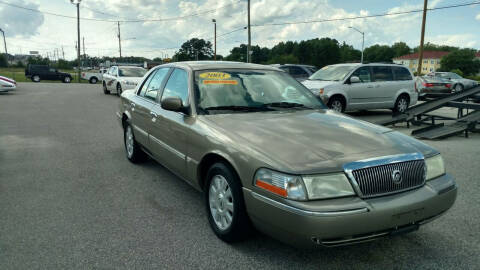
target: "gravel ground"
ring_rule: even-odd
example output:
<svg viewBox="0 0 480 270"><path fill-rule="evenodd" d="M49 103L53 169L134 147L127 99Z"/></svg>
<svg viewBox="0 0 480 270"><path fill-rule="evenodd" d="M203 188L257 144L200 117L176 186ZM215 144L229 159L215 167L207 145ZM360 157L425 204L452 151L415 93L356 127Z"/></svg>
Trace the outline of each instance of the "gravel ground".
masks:
<svg viewBox="0 0 480 270"><path fill-rule="evenodd" d="M358 245L335 248L320 248L313 250L298 250L259 234L246 241L233 245L226 244L217 239L208 226L201 194L153 161L140 165L132 165L124 156L122 133L114 114L118 101L118 96L102 94L101 85L49 84L19 83L17 91L0 95L0 269L182 269L186 268L217 269L320 269L480 269L480 263L480 191L479 178L480 134L474 134L468 139L459 136L440 141L425 141L442 151L449 172L456 177L459 187L459 194L456 204L446 215L410 234ZM353 113L353 116L369 120L389 116L387 111ZM408 133L407 128L399 124L396 129Z"/></svg>

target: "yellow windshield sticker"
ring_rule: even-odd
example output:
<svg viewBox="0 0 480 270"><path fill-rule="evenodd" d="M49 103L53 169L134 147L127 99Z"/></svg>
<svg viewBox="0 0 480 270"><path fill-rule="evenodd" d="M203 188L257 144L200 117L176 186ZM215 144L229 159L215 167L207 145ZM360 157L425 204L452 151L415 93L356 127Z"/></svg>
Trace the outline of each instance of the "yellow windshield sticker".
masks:
<svg viewBox="0 0 480 270"><path fill-rule="evenodd" d="M235 80L205 80L204 79L203 84L223 84L232 85L236 85L239 83Z"/></svg>
<svg viewBox="0 0 480 270"><path fill-rule="evenodd" d="M205 79L212 79L223 80L231 78L231 75L227 73L219 72L207 72L200 74L199 77Z"/></svg>

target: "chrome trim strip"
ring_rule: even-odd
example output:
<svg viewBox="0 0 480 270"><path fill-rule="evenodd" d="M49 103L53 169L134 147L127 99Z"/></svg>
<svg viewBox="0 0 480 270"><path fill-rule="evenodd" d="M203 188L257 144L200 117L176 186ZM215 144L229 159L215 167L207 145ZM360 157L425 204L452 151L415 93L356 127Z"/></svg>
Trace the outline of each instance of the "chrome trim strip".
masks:
<svg viewBox="0 0 480 270"><path fill-rule="evenodd" d="M386 236L390 233L388 232L381 232L383 233L378 233L365 236L363 236L355 238L336 240L330 241L321 241L321 244L327 246L348 245L346 244L358 243L363 242L376 240L376 239L381 237Z"/></svg>
<svg viewBox="0 0 480 270"><path fill-rule="evenodd" d="M348 177L354 189L360 197L364 197L357 182L353 175L353 171L355 170L372 167L403 162L410 161L426 159L425 158L422 153L412 153L393 155L372 158L368 159L360 160L344 164L343 167L344 171Z"/></svg>
<svg viewBox="0 0 480 270"><path fill-rule="evenodd" d="M330 211L318 212L305 210L290 206L276 201L269 198L247 189L244 190L248 190L253 197L261 201L281 209L292 213L304 216L323 217L331 217L356 214L365 213L369 211L367 207L363 208L345 210L337 211Z"/></svg>
<svg viewBox="0 0 480 270"><path fill-rule="evenodd" d="M169 151L177 156L182 159L185 159L186 155L173 148L165 143L161 141L155 137L151 135L149 135L149 138L153 140L156 143L160 145Z"/></svg>
<svg viewBox="0 0 480 270"><path fill-rule="evenodd" d="M142 129L137 126L138 125L133 125L134 130L136 130L142 134L143 136L147 137L148 135L148 133Z"/></svg>

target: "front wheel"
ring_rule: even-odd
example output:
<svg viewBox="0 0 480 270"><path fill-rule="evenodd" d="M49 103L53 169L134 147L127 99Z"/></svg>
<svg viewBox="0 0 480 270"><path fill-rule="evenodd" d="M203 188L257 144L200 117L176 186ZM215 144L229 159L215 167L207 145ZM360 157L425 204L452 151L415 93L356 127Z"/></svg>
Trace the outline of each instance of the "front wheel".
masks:
<svg viewBox="0 0 480 270"><path fill-rule="evenodd" d="M405 113L408 108L409 104L409 99L406 95L402 95L398 97L395 103L393 110L396 113Z"/></svg>
<svg viewBox="0 0 480 270"><path fill-rule="evenodd" d="M116 91L117 89L117 94L120 96L122 92L122 88L120 84L117 84Z"/></svg>
<svg viewBox="0 0 480 270"><path fill-rule="evenodd" d="M31 78L32 81L35 82L40 82L40 76L38 75L33 75Z"/></svg>
<svg viewBox="0 0 480 270"><path fill-rule="evenodd" d="M70 77L66 76L68 77L64 77L63 82L66 83L70 83L71 81L71 77Z"/></svg>
<svg viewBox="0 0 480 270"><path fill-rule="evenodd" d="M124 132L124 142L126 153L127 159L133 163L137 163L141 162L145 160L147 156L146 155L137 143L134 136L133 131L130 124L126 122Z"/></svg>
<svg viewBox="0 0 480 270"><path fill-rule="evenodd" d="M103 82L103 90L104 94L107 94L105 95L110 94L110 91L108 90L105 82Z"/></svg>
<svg viewBox="0 0 480 270"><path fill-rule="evenodd" d="M230 167L224 163L216 163L210 167L207 175L205 189L205 197L206 207L209 223L217 237L226 242L236 242L244 239L251 233L251 225L246 210L241 187L239 179Z"/></svg>
<svg viewBox="0 0 480 270"><path fill-rule="evenodd" d="M345 111L345 104L342 98L338 97L339 96L334 96L329 100L327 105L328 105L329 108L335 111L342 113Z"/></svg>
<svg viewBox="0 0 480 270"><path fill-rule="evenodd" d="M89 82L92 84L96 84L98 81L96 77L91 77L93 78L90 78Z"/></svg>

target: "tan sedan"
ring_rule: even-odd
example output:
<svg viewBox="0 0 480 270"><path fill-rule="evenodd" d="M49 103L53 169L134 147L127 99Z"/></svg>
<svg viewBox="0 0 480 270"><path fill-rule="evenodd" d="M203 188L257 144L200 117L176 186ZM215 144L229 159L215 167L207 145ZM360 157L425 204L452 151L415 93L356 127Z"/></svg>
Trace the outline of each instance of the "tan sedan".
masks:
<svg viewBox="0 0 480 270"><path fill-rule="evenodd" d="M220 239L229 242L245 239L254 228L290 244L301 246L331 246L362 242L385 236L411 232L442 214L452 206L456 198L457 188L454 179L446 173L441 155L434 149L410 137L383 127L360 121L330 110L306 88L286 73L270 66L228 62L182 62L158 66L147 73L135 89L122 92L118 115L123 130L127 158L134 163L142 161L148 156L156 160L197 189L204 192L207 216L212 229Z"/></svg>

